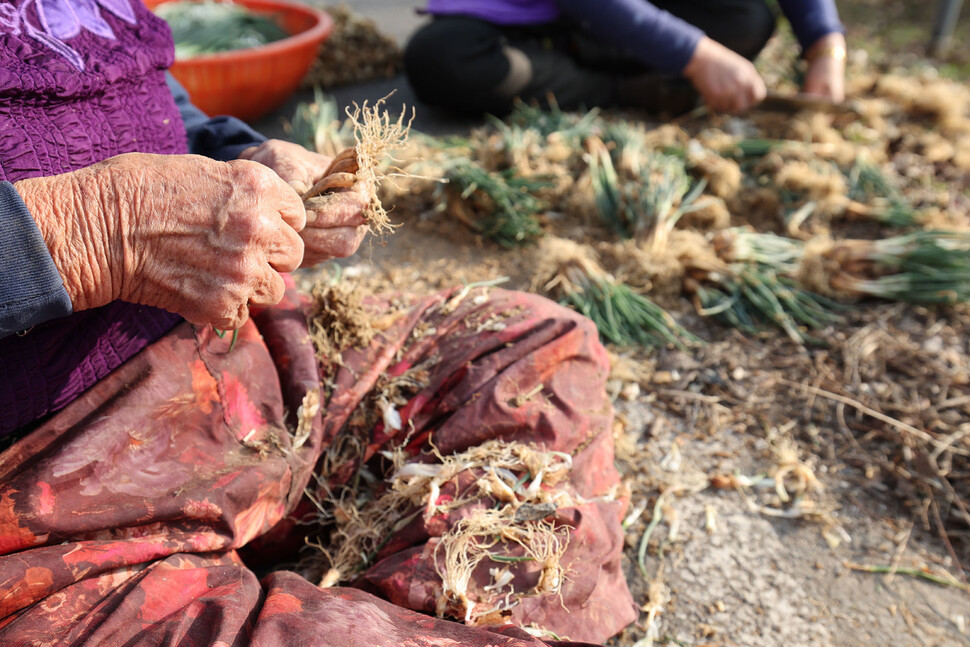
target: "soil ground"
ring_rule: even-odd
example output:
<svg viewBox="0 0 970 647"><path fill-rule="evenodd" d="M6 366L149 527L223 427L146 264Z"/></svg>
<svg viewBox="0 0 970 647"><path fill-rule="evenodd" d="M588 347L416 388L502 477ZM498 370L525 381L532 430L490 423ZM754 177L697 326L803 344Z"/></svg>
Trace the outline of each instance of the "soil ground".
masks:
<svg viewBox="0 0 970 647"><path fill-rule="evenodd" d="M970 644L970 598L966 591L901 574L894 576L855 571L852 565L889 566L946 573L953 565L938 536L923 528L921 510L904 508L863 449L854 453L840 435L832 405L819 399L814 405L797 389L772 384L783 363L789 376L813 373L812 356L782 338L770 346L729 332L712 330L705 338L716 341L702 354L663 350L649 357L650 386L640 389L633 381L616 380L609 385L616 397L618 465L631 490L631 509L643 513L628 525L625 563L629 585L638 603L651 601L651 583L662 581L669 596L655 625L656 645L825 647L866 645L935 646ZM428 290L504 276L511 276L510 287L529 288L523 259L483 244L457 225L429 218L409 221L390 236L369 241L345 267L347 274L385 288ZM748 494L712 486L712 478L738 474L754 478L778 467L778 449L791 442L818 478L822 489L805 497L806 511L789 518L770 516L783 511L753 487ZM644 645L649 625L646 612L640 622L606 644L616 646ZM658 507L661 519L648 543L645 578L638 565L638 548L662 492L669 492ZM848 425L865 425L863 418L848 412ZM879 315L895 319L900 312L887 307ZM969 351L963 330L963 356ZM720 383L730 375L730 389Z"/></svg>
<svg viewBox="0 0 970 647"><path fill-rule="evenodd" d="M967 324L949 327L921 309L879 306L841 331L832 331L836 358L808 352L780 338L763 344L724 329L711 330L709 349L688 353L664 350L636 360L646 379L615 379L618 463L632 491L626 557L628 580L636 600L646 606L639 623L610 641L609 645L733 645L806 647L848 645L970 645L970 597L965 587L927 581L921 572L959 578L951 552L933 528L931 507L907 506L906 482L888 477L864 437L872 419L830 397L831 389L812 394L781 380L819 384L843 365L859 335L882 333L902 343L946 345L966 370L968 353ZM371 239L345 267L350 274L401 288L426 289L508 275L512 287L527 287L522 260L475 238L459 225L423 214L392 214L407 223L391 236ZM933 25L926 3L856 0L840 3L852 46L879 66L931 64L965 82L970 60L969 15L964 16L948 58L927 62L922 55ZM417 107L415 129L432 134L466 131L471 124L450 119L416 102L403 77L333 90L339 104L379 99L395 89L394 101ZM383 0L357 0L348 4L401 42L423 20L409 4ZM759 489L756 478L793 463L787 448L819 483L785 504L774 489ZM256 126L271 135L281 135L283 121L308 94L302 94ZM718 485L744 476L755 484L742 489ZM863 571L863 567L894 570L891 574Z"/></svg>

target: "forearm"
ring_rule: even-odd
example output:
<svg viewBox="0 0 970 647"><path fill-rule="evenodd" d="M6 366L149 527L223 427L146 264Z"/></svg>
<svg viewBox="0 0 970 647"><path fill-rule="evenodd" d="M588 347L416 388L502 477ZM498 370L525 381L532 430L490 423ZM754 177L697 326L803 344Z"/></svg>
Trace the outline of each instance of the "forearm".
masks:
<svg viewBox="0 0 970 647"><path fill-rule="evenodd" d="M779 5L791 25L804 53L808 53L812 46L822 38L833 33L844 34L844 27L839 18L835 0L778 0Z"/></svg>
<svg viewBox="0 0 970 647"><path fill-rule="evenodd" d="M628 52L646 65L667 73L680 74L693 55L698 43L704 35L701 30L644 0L557 0L559 7L566 15L593 35L613 44L618 49Z"/></svg>
<svg viewBox="0 0 970 647"><path fill-rule="evenodd" d="M179 110L186 130L189 152L221 161L228 161L237 158L242 150L261 143L267 139L242 121L233 117L225 116L209 117L191 102L187 92L170 73L166 73L166 80Z"/></svg>
<svg viewBox="0 0 970 647"><path fill-rule="evenodd" d="M22 198L10 183L0 181L0 251L0 311L0 338L24 330L49 320L69 315L72 311L71 301L61 277L48 250L42 235Z"/></svg>
<svg viewBox="0 0 970 647"><path fill-rule="evenodd" d="M119 187L112 181L101 163L69 173L21 180L14 184L39 233L51 261L69 298L73 311L80 311L104 305L118 298L124 271L124 260L118 234L123 225L121 209L114 208L109 215L108 208L130 201L132 197L123 195Z"/></svg>
<svg viewBox="0 0 970 647"><path fill-rule="evenodd" d="M194 324L212 324L222 329L235 328L245 322L249 305L262 306L276 304L283 291L280 273L294 270L302 260L304 245L298 233L305 225L306 213L299 195L268 167L249 161L220 162L194 155L158 155L126 153L65 174L21 180L13 185L23 200L58 272L75 312L96 307L118 300L158 307L180 315Z"/></svg>

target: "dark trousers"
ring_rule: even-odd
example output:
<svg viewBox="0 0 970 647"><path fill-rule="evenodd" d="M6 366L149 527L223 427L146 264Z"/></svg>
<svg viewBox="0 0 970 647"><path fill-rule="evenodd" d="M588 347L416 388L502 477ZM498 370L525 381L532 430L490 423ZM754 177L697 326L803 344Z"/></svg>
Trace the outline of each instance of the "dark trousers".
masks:
<svg viewBox="0 0 970 647"><path fill-rule="evenodd" d="M510 112L516 100L546 104L552 99L559 107L569 110L599 106L637 107L653 113L681 113L696 105L697 95L685 79L659 73L589 37L567 22L530 26L503 26L464 16L437 16L415 33L405 48L405 70L420 101L454 112L476 114L489 113L501 116ZM703 30L708 36L749 59L756 57L774 31L776 17L763 0L660 0L653 3ZM529 78L511 93L506 86L511 69L508 48L520 51L528 60Z"/></svg>

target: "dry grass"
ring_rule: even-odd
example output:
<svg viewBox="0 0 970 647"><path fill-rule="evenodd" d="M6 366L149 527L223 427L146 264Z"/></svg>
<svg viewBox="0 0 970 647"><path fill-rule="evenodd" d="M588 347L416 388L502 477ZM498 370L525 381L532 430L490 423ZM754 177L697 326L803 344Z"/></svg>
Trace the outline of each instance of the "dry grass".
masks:
<svg viewBox="0 0 970 647"><path fill-rule="evenodd" d="M327 277L320 280L311 288L309 309L307 314L310 334L320 359L327 364L342 364L341 354L344 349L366 347L378 332L373 323L377 317L376 313L370 313L364 306L361 292L351 283Z"/></svg>

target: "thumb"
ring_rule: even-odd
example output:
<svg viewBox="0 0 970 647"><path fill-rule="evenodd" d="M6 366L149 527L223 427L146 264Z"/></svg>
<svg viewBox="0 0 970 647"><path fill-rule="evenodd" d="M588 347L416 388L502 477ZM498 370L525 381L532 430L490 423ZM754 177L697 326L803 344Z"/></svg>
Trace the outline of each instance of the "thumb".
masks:
<svg viewBox="0 0 970 647"><path fill-rule="evenodd" d="M310 188L309 184L305 181L296 178L287 180L287 184L295 190L301 196L309 190Z"/></svg>

